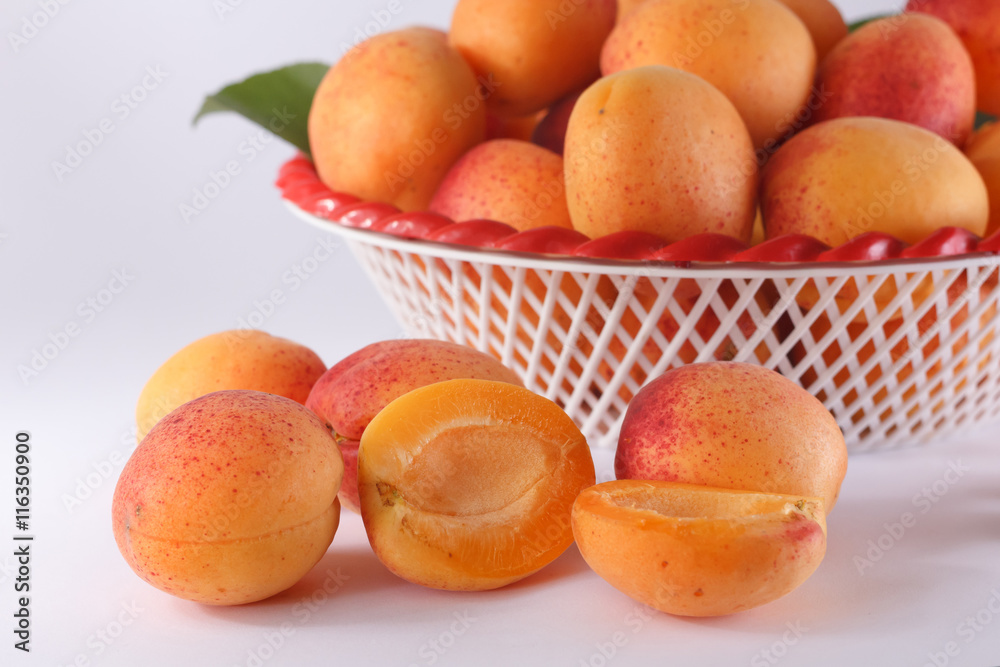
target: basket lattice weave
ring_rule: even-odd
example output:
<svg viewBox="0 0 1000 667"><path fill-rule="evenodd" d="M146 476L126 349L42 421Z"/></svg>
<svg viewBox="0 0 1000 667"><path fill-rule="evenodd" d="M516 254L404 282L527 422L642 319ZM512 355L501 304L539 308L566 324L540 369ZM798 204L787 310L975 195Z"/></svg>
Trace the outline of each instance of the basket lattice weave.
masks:
<svg viewBox="0 0 1000 667"><path fill-rule="evenodd" d="M782 265L710 264L680 267L653 262L620 262L499 252L409 240L342 226L305 214L292 206L294 212L327 231L342 234L409 336L455 341L493 354L520 374L528 387L561 404L594 446L614 446L627 404L645 381L682 364L719 360L754 362L778 371L816 395L837 418L851 452L908 446L933 441L1000 416L999 256L985 253L960 257L863 263Z"/></svg>

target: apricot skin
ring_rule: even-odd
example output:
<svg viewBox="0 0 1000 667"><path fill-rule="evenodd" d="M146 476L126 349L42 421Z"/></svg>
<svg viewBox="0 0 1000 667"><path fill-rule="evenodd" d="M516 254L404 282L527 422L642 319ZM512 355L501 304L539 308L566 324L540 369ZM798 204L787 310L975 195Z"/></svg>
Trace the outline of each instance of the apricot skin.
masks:
<svg viewBox="0 0 1000 667"><path fill-rule="evenodd" d="M372 548L388 569L408 581L432 588L461 591L496 589L528 576L551 562L573 543L569 512L578 493L595 482L595 470L587 442L570 418L554 403L526 389L506 383L456 379L417 389L392 402L371 422L361 441L358 473L362 515Z"/></svg>
<svg viewBox="0 0 1000 667"><path fill-rule="evenodd" d="M604 75L647 65L663 65L684 70L703 78L727 96L745 121L755 148L771 147L787 130L787 126L808 100L814 82L816 51L808 29L790 9L776 0L648 0L625 16L609 37L602 52L601 69Z"/></svg>
<svg viewBox="0 0 1000 667"><path fill-rule="evenodd" d="M574 537L586 562L602 578L637 601L667 613L684 616L718 616L751 609L784 596L802 584L818 567L826 551L826 528L821 499L768 495L665 482L624 480L604 483L583 491L574 503L572 517Z"/></svg>
<svg viewBox="0 0 1000 667"><path fill-rule="evenodd" d="M459 160L449 172L430 205L430 210L458 221L481 219L495 220L509 224L519 231L545 226L571 227L566 200L562 157L546 149L528 142L512 140L494 140L477 146Z"/></svg>
<svg viewBox="0 0 1000 667"><path fill-rule="evenodd" d="M995 115L1000 114L1000 5L993 0L909 0L907 11L898 21L906 21L918 12L933 15L943 20L951 26L962 40L972 59L976 71L977 109Z"/></svg>
<svg viewBox="0 0 1000 667"><path fill-rule="evenodd" d="M990 216L988 226L983 236L988 237L1000 230L1000 124L995 123L982 129L974 135L966 150L966 154L982 176L987 187L990 206Z"/></svg>
<svg viewBox="0 0 1000 667"><path fill-rule="evenodd" d="M975 117L976 87L972 61L957 35L946 23L929 15L913 14L897 26L894 18L877 20L862 27L841 41L822 63L817 74L818 86L829 98L816 109L816 122L847 116L872 116L908 122L932 131L962 147L972 131Z"/></svg>
<svg viewBox="0 0 1000 667"><path fill-rule="evenodd" d="M304 404L314 383L326 370L325 364L312 350L289 340L254 330L235 330L209 335L186 346L168 359L148 380L139 397L136 414L140 442L159 419L190 400L215 391L231 389L255 390L279 395Z"/></svg>
<svg viewBox="0 0 1000 667"><path fill-rule="evenodd" d="M325 554L339 523L340 506L336 496L343 473L343 463L334 439L313 414L292 400L259 392L232 390L212 393L185 404L160 421L135 450L121 473L112 500L112 525L118 548L136 574L152 585L179 598L217 605L241 604L264 599L294 585Z"/></svg>
<svg viewBox="0 0 1000 667"><path fill-rule="evenodd" d="M486 101L491 109L505 116L522 116L543 110L572 91L588 85L600 76L599 59L602 46L614 24L616 13L616 0L503 0L459 0L453 16L450 34L451 43L460 51L480 77L492 78L497 85Z"/></svg>
<svg viewBox="0 0 1000 667"><path fill-rule="evenodd" d="M907 243L917 243L942 226L960 227L980 236L985 232L990 211L985 183L970 161L951 143L929 131L904 122L872 117L848 117L822 122L803 131L783 145L765 167L761 187L761 204L768 238L794 233L808 234L833 247L871 230L888 233Z"/></svg>
<svg viewBox="0 0 1000 667"><path fill-rule="evenodd" d="M798 385L774 371L750 363L712 362L678 367L651 381L630 401L623 423L615 459L616 478L672 481L724 488L823 498L826 515L833 509L847 468L847 450L840 428L822 403Z"/></svg>
<svg viewBox="0 0 1000 667"><path fill-rule="evenodd" d="M566 188L569 209L574 228L593 239L625 229L655 233L673 242L701 232L723 233L748 242L756 209L757 170L749 134L735 107L718 90L694 75L664 66L647 66L607 76L587 89L576 102L568 126L565 147Z"/></svg>
<svg viewBox="0 0 1000 667"><path fill-rule="evenodd" d="M357 488L357 459L359 442L372 419L390 402L414 389L450 379L471 378L500 381L518 385L522 384L517 374L489 355L465 346L437 340L407 339L382 341L372 344L350 355L333 366L316 382L305 405L322 419L340 444L346 467L344 480L339 494L343 506L358 513L360 507Z"/></svg>
<svg viewBox="0 0 1000 667"><path fill-rule="evenodd" d="M425 209L448 169L463 154L486 137L486 109L476 76L459 54L448 45L445 33L427 28L411 28L375 36L359 45L329 70L316 91L308 121L309 146L321 180L331 189L349 193L364 199L388 203L407 211Z"/></svg>
<svg viewBox="0 0 1000 667"><path fill-rule="evenodd" d="M817 62L821 62L830 51L844 38L848 35L848 28L838 8L828 0L780 0L780 2L792 10L805 25L809 31L817 51Z"/></svg>
<svg viewBox="0 0 1000 667"><path fill-rule="evenodd" d="M534 129L531 139L533 143L550 150L559 155L564 155L565 139L570 116L582 91L578 91L556 102L552 106Z"/></svg>
<svg viewBox="0 0 1000 667"><path fill-rule="evenodd" d="M616 24L619 23L629 14L635 9L646 2L648 0L618 0L618 12L616 20Z"/></svg>

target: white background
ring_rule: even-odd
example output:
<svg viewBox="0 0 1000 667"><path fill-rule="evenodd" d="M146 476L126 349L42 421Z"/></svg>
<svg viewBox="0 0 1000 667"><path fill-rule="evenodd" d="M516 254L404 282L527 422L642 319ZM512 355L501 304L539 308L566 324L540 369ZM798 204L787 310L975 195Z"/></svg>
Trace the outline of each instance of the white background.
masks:
<svg viewBox="0 0 1000 667"><path fill-rule="evenodd" d="M2 152L0 193L0 661L6 665L247 665L327 665L603 665L925 665L995 665L1000 659L1000 607L1000 466L995 433L969 435L933 447L853 458L840 503L830 521L830 548L819 573L792 595L760 610L720 620L682 620L642 610L590 572L574 548L540 575L489 594L450 594L418 588L393 577L370 554L358 516L347 514L332 549L305 582L275 600L240 608L209 608L169 598L135 578L116 550L110 530L110 498L122 461L134 448L134 403L145 380L173 351L209 333L234 328L257 309L268 316L263 328L311 346L330 364L367 343L403 334L345 248L340 249L298 288L287 275L315 250L319 235L286 212L271 182L293 150L275 140L258 153L247 143L259 130L234 115L214 116L190 126L204 95L251 73L298 61L332 61L386 0L342 2L235 0L223 15L212 2L48 2L59 11L17 50L8 41L39 8L39 1L3 0L0 69ZM33 446L32 654L13 650L13 443L17 430L30 430ZM202 214L185 223L178 209L232 159L242 170ZM392 19L391 29L417 23L447 27L452 0L401 0L404 11ZM107 119L114 128L73 172L57 177L52 164ZM38 375L23 380L16 370L68 327L76 333ZM164 77L125 118L118 100L141 84L149 68ZM848 19L895 8L899 2L840 1ZM127 284L97 311L85 305L108 288L117 271ZM286 298L272 313L262 302L276 289ZM900 534L892 526L908 511L917 523ZM609 454L597 454L602 478L609 478ZM341 581L339 590L322 601L322 586ZM942 653L954 640L957 656Z"/></svg>

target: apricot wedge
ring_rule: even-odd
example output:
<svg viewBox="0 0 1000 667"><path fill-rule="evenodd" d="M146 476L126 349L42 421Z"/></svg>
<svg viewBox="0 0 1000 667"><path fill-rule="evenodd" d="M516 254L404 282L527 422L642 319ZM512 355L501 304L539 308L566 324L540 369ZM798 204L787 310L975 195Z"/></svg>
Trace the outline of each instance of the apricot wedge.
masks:
<svg viewBox="0 0 1000 667"><path fill-rule="evenodd" d="M392 572L413 583L444 590L486 590L501 587L534 573L558 557L573 541L570 514L575 496L595 482L595 470L587 442L571 419L554 403L526 389L502 382L458 378L416 389L391 402L369 424L360 441L358 468L361 513L374 553Z"/></svg>
<svg viewBox="0 0 1000 667"><path fill-rule="evenodd" d="M622 480L596 485L582 492L573 505L572 522L574 537L585 560L598 575L637 601L667 613L684 616L720 616L753 608L783 597L803 583L820 565L826 550L826 525L822 499L741 491L672 482Z"/></svg>

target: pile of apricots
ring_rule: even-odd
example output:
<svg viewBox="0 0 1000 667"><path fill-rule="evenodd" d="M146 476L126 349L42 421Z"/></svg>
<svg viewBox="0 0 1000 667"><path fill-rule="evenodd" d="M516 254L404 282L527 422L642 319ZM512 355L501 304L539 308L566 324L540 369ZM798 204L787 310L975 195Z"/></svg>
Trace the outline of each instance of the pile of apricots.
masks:
<svg viewBox="0 0 1000 667"><path fill-rule="evenodd" d="M137 412L141 441L120 474L112 502L113 531L120 551L135 573L154 587L181 598L213 605L244 604L273 596L298 582L330 549L344 506L360 514L375 556L398 577L428 587L459 592L499 588L539 571L575 543L595 573L634 599L667 613L690 616L722 615L757 607L790 593L816 571L826 551L826 516L835 504L847 465L847 450L838 426L819 401L779 374L755 365L719 362L686 366L652 380L633 400L626 415L615 460L616 481L597 485L590 447L576 425L558 405L524 387L519 377L490 355L456 344L431 340L389 340L367 346L327 369L317 355L302 345L258 331L240 330L211 335L182 348L155 372L141 392Z"/></svg>
<svg viewBox="0 0 1000 667"><path fill-rule="evenodd" d="M330 69L317 90L307 124L311 154L321 181L332 190L411 211L432 212L456 221L501 221L520 231L542 227L571 228L594 240L622 231L652 233L670 243L704 233L723 234L747 243L801 233L835 248L867 232L882 232L913 245L941 228L957 228L982 237L1000 229L1000 125L975 131L977 112L1000 114L1000 5L990 0L911 0L905 13L873 20L852 32L829 0L458 0L448 32L418 26L377 35L355 47Z"/></svg>

